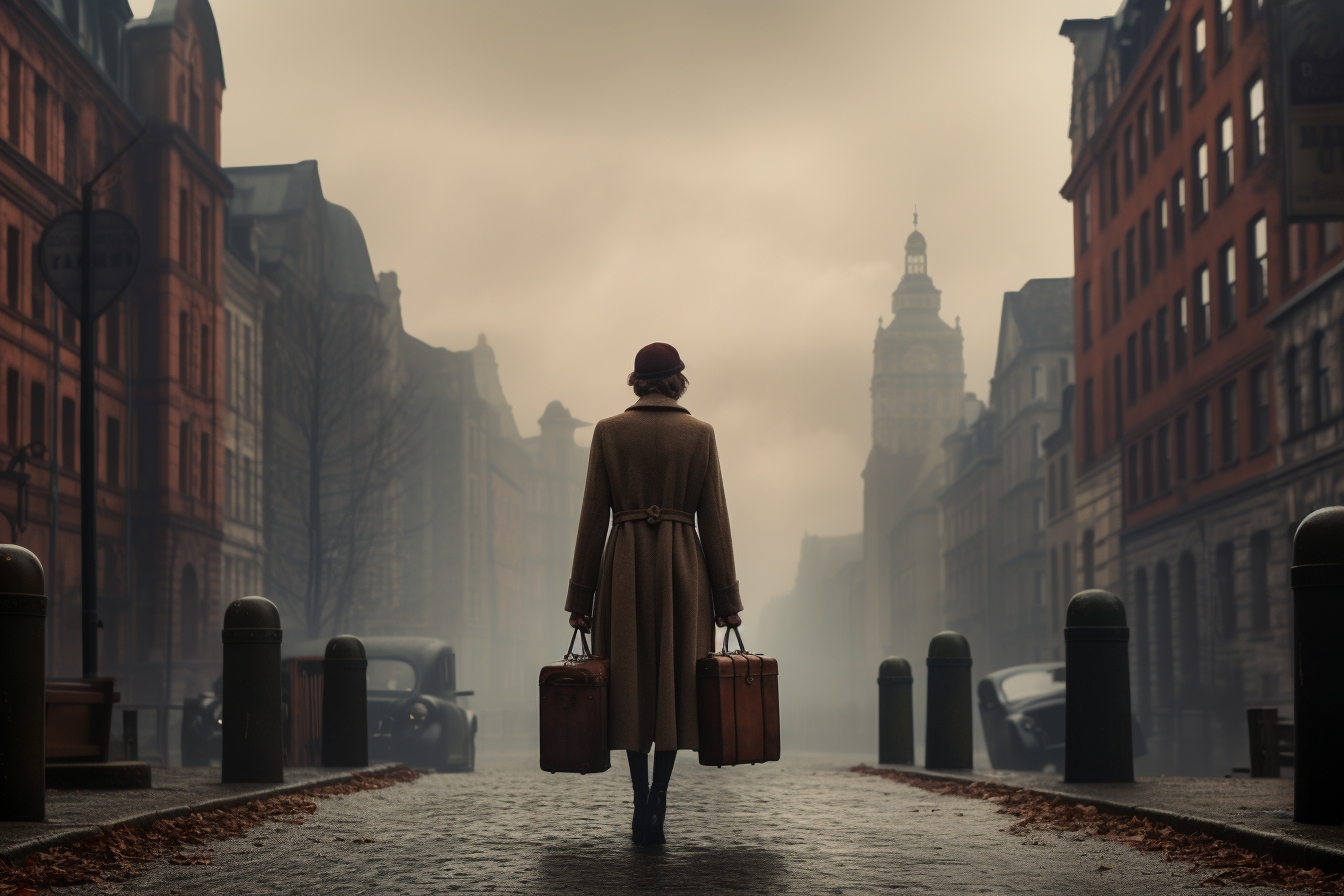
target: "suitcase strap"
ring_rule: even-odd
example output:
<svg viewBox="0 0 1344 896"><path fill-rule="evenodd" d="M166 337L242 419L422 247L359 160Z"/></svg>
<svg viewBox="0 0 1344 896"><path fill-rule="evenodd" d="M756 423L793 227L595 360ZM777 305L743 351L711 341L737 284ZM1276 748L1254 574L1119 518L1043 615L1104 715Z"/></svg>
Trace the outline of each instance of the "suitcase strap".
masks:
<svg viewBox="0 0 1344 896"><path fill-rule="evenodd" d="M736 636L739 647L737 654L748 655L746 651L737 626L728 626L725 631L722 649L720 655L729 655L728 647L730 634Z"/></svg>

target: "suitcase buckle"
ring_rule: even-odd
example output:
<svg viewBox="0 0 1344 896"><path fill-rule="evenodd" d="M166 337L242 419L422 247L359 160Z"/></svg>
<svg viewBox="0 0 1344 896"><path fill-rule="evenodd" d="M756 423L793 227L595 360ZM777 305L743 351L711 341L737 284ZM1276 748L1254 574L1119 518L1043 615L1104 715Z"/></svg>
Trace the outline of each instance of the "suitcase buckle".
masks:
<svg viewBox="0 0 1344 896"><path fill-rule="evenodd" d="M751 685L754 679L754 676L748 675L745 680L746 684Z"/></svg>
<svg viewBox="0 0 1344 896"><path fill-rule="evenodd" d="M646 512L646 521L650 524L657 524L661 522L661 508L657 505L651 505Z"/></svg>

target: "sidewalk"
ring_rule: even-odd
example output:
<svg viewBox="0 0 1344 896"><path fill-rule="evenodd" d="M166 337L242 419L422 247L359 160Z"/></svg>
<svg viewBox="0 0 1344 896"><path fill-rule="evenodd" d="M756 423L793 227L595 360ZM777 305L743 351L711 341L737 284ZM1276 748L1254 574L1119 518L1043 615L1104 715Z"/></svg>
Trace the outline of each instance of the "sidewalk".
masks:
<svg viewBox="0 0 1344 896"><path fill-rule="evenodd" d="M226 807L313 787L343 782L358 772L375 772L395 768L399 763L384 763L364 768L285 768L283 784L221 784L219 768L153 768L151 789L47 791L47 820L43 822L0 822L0 859L13 863L29 853L73 842L120 826L143 827L159 819Z"/></svg>
<svg viewBox="0 0 1344 896"><path fill-rule="evenodd" d="M1228 841L1283 863L1318 868L1328 873L1344 872L1344 826L1309 825L1293 822L1293 780L1286 779L1143 777L1130 784L1066 784L1059 775L998 770L932 771L919 766L877 765L881 769L898 771L927 779L963 782L993 782L1096 807L1100 812L1149 818L1185 833L1202 833Z"/></svg>

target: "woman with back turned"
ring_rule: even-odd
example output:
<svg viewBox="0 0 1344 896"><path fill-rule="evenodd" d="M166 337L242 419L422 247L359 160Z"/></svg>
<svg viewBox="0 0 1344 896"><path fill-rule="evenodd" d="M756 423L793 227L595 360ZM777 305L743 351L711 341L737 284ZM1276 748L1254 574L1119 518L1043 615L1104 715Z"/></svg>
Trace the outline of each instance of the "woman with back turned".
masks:
<svg viewBox="0 0 1344 896"><path fill-rule="evenodd" d="M608 746L627 751L634 794L633 841L646 844L663 844L667 789L677 750L698 748L695 660L713 650L714 625L738 626L741 606L714 430L677 403L689 384L676 348L655 342L638 351L628 382L639 399L623 413L600 421L594 430L566 606L572 627L594 631L594 652L610 658ZM648 752L655 747L652 785L648 777Z"/></svg>

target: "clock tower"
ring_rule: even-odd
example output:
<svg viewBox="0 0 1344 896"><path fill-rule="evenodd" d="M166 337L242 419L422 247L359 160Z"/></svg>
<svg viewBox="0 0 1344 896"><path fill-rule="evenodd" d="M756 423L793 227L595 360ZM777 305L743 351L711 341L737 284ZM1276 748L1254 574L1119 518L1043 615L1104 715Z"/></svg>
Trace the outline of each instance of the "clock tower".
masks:
<svg viewBox="0 0 1344 896"><path fill-rule="evenodd" d="M932 498L940 484L937 479L943 459L942 440L956 429L962 417L965 388L963 336L958 322L950 327L940 316L941 296L929 274L926 239L918 229L917 225L904 243L904 273L891 298L892 320L876 332L872 384L872 446L864 473L864 572L866 600L865 627L869 639L864 662L880 657L894 645L901 621L891 618L897 587L893 580L892 533L898 521L920 511L919 502L927 503L937 517Z"/></svg>

